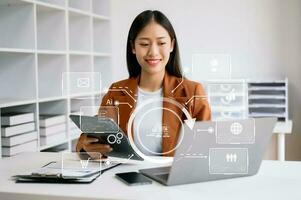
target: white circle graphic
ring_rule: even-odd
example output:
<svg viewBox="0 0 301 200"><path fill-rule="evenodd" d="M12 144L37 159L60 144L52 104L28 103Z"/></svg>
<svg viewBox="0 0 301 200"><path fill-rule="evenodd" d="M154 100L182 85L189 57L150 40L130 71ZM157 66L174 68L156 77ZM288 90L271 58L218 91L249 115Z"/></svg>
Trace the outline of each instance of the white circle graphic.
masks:
<svg viewBox="0 0 301 200"><path fill-rule="evenodd" d="M159 98L153 99L146 101L140 106L135 109L130 116L127 126L127 133L129 140L130 144L134 150L139 156L148 161L156 163L170 163L170 160L168 159L157 158L157 159L152 156L148 156L141 152L136 145L133 138L132 132L132 128L133 122L137 113L139 113L143 107L149 104L159 100L162 102L167 102L172 104L179 108L186 116L187 119L190 119L191 117L185 107L179 103L175 100L169 98L163 97L164 98ZM175 114L180 121L181 123L181 128L182 134L180 134L181 138L185 137L184 136L184 130L183 123L180 117L173 111L167 108L160 107L161 110L162 109L166 109ZM172 151L173 151L176 150L183 140L181 139L177 144L175 148ZM163 152L162 155L170 153L171 151L166 152Z"/></svg>

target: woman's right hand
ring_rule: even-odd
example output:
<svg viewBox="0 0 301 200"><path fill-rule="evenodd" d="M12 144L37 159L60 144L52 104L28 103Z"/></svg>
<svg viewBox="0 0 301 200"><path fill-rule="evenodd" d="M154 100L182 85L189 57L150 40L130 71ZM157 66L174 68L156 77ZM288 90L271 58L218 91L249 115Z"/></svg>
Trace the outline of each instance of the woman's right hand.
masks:
<svg viewBox="0 0 301 200"><path fill-rule="evenodd" d="M99 143L99 139L97 138L92 137L88 137L88 135L84 133L83 133L81 137L81 141L80 142L82 146L82 147L89 155L93 159L99 159L99 153L101 154L102 158L107 156L105 155L113 150L111 146L107 144L103 144Z"/></svg>

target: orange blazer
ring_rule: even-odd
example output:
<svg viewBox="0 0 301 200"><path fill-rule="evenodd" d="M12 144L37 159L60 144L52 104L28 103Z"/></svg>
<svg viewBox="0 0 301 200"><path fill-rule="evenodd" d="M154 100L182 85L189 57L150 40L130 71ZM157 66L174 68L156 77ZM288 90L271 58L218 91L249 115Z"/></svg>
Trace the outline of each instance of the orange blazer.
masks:
<svg viewBox="0 0 301 200"><path fill-rule="evenodd" d="M181 104L182 106L186 108L192 118L196 118L196 121L207 121L211 119L211 112L207 99L202 97L206 96L201 84L196 82L190 81L184 78L180 78L170 75L166 71L163 82L163 97L170 98ZM127 135L127 124L131 115L135 108L137 99L137 90L140 77L126 79L115 83L110 86L109 90L102 100L101 106L113 106L116 101L120 102L119 106L119 126ZM177 143L180 127L181 129L181 123L179 120L179 115L182 122L186 119L186 117L180 108L169 102L163 101L163 112L162 123L168 130L169 137L162 137L162 152L170 152L163 156L173 156L174 152L173 150ZM76 149L78 152L82 150L82 144L83 137L80 137ZM168 110L174 111L172 113Z"/></svg>

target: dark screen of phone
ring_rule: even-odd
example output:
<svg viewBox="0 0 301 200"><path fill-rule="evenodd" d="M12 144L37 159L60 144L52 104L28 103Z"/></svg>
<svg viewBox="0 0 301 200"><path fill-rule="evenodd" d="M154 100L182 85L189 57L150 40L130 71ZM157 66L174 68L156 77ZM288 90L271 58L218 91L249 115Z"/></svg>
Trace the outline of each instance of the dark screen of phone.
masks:
<svg viewBox="0 0 301 200"><path fill-rule="evenodd" d="M135 184L148 184L152 183L152 181L143 175L139 173L135 172L128 172L124 173L119 173L115 175L118 177L128 184L132 185Z"/></svg>

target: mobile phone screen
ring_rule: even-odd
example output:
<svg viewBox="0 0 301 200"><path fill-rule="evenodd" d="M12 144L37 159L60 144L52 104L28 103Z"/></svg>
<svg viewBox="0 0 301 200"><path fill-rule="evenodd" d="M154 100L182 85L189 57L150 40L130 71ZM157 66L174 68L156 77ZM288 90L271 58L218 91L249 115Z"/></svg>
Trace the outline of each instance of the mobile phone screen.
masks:
<svg viewBox="0 0 301 200"><path fill-rule="evenodd" d="M152 182L152 181L143 175L139 173L135 172L127 172L125 173L119 173L115 174L116 177L125 183L129 185L138 185L151 184Z"/></svg>

